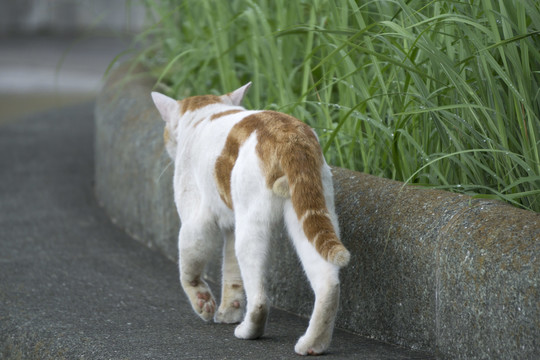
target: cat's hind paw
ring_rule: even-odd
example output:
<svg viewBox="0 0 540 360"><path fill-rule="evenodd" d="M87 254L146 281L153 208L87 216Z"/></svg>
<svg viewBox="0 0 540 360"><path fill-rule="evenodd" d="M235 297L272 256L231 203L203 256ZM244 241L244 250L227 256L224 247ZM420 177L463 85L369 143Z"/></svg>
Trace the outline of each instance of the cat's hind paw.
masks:
<svg viewBox="0 0 540 360"><path fill-rule="evenodd" d="M244 321L236 327L234 333L236 338L240 339L249 340L258 339L263 335L264 331L264 326L258 326L248 321Z"/></svg>
<svg viewBox="0 0 540 360"><path fill-rule="evenodd" d="M266 325L266 321L268 316L268 306L264 304L261 304L257 306L256 305L255 309L247 313L245 318L243 322L238 325L235 329L235 336L240 339L256 339L261 337L264 333Z"/></svg>
<svg viewBox="0 0 540 360"><path fill-rule="evenodd" d="M295 346L295 352L300 355L320 355L326 351L329 346L329 342L321 341L313 341L313 339L310 339L304 335L300 338Z"/></svg>

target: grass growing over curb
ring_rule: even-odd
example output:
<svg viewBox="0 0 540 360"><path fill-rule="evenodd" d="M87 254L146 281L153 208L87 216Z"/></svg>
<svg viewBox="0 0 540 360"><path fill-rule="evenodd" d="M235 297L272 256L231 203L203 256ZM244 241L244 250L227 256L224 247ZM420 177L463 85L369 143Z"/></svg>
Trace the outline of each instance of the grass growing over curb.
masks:
<svg viewBox="0 0 540 360"><path fill-rule="evenodd" d="M540 4L534 0L404 1L341 1L233 0L229 1L164 0L145 2L157 22L141 35L139 40L147 45L138 58L152 68L161 89L178 98L194 94L227 92L253 80L246 104L248 108L274 109L292 114L317 129L327 159L331 164L409 183L470 194L479 197L498 198L523 208L540 212Z"/></svg>

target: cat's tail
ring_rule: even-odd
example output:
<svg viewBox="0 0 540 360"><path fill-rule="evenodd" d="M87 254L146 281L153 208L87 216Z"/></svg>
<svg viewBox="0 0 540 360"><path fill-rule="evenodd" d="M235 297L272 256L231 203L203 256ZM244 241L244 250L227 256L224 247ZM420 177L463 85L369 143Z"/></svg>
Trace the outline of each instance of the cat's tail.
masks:
<svg viewBox="0 0 540 360"><path fill-rule="evenodd" d="M314 151L292 151L287 154L281 164L287 178L293 207L300 223L307 238L321 256L331 263L341 267L347 265L350 259L350 253L341 242L333 225L326 203L321 173L322 166L326 166L319 148ZM281 178L275 182L279 188L284 187ZM284 192L276 189L274 185L274 192Z"/></svg>

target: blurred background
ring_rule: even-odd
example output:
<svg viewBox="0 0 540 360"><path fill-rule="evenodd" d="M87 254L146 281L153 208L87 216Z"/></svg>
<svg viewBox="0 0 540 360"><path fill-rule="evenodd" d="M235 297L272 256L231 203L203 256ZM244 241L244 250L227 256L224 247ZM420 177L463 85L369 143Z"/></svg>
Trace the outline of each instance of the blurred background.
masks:
<svg viewBox="0 0 540 360"><path fill-rule="evenodd" d="M135 34L140 31L145 20L145 9L138 1L122 0L95 0L91 1L69 0L0 0L0 123L16 119L33 112L91 100L95 97L102 84L103 76L110 64L128 49Z"/></svg>

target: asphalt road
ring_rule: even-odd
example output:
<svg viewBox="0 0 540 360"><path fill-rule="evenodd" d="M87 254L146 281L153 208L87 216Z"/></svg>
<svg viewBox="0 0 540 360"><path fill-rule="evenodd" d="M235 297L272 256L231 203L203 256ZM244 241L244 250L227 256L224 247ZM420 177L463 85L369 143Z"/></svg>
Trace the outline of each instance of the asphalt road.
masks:
<svg viewBox="0 0 540 360"><path fill-rule="evenodd" d="M103 34L99 35L86 34L26 36L22 35L0 36L0 124L33 113L93 100L101 87L104 73L114 60L129 49L130 41L128 36L123 37Z"/></svg>

